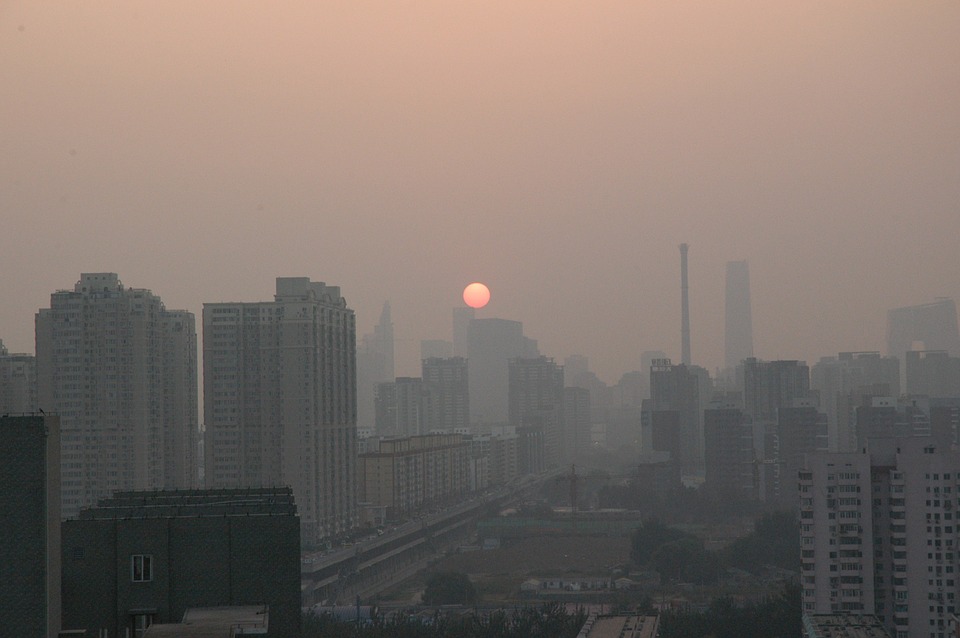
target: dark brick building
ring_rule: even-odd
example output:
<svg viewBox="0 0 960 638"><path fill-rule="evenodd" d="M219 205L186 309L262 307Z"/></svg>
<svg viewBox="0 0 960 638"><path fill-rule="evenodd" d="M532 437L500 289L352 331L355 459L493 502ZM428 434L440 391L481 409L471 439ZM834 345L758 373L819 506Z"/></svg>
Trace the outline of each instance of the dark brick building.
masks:
<svg viewBox="0 0 960 638"><path fill-rule="evenodd" d="M13 636L56 637L60 629L60 453L59 418L55 416L34 415L12 416L3 415L0 422L0 549L0 634Z"/></svg>
<svg viewBox="0 0 960 638"><path fill-rule="evenodd" d="M80 514L80 518L63 522L63 629L85 629L95 637L104 629L112 636L137 638L150 623L179 623L188 608L240 605L268 605L271 636L298 637L300 630L300 539L299 520L290 488L252 488L185 491L119 492Z"/></svg>

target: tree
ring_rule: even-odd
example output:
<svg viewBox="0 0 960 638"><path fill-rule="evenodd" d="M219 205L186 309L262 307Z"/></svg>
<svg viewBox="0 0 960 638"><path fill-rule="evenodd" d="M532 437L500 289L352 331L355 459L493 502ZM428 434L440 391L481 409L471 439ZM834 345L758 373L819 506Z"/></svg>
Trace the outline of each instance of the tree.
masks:
<svg viewBox="0 0 960 638"><path fill-rule="evenodd" d="M434 574L428 579L423 596L423 603L430 605L459 604L470 604L476 600L476 589L467 575L459 572L439 572Z"/></svg>

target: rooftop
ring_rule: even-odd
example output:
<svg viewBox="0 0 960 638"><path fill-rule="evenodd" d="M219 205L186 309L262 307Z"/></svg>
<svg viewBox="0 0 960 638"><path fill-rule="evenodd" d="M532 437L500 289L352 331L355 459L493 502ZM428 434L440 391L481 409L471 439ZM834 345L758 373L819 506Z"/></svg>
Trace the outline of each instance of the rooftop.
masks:
<svg viewBox="0 0 960 638"><path fill-rule="evenodd" d="M100 500L96 507L82 510L79 515L80 520L99 519L172 518L210 516L263 516L296 515L296 508L291 488L286 487L268 488L220 489L202 490L169 490L117 492L110 498Z"/></svg>

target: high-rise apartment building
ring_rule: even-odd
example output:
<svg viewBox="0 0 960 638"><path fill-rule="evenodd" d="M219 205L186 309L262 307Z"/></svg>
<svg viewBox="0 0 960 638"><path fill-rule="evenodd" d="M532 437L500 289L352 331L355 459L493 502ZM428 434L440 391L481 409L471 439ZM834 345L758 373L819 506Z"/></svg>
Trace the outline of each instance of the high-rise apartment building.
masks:
<svg viewBox="0 0 960 638"><path fill-rule="evenodd" d="M800 472L801 574L803 609L805 614L840 613L876 615L896 638L947 638L953 635L950 622L957 612L960 593L960 529L956 515L960 502L960 453L939 448L929 438L873 439L868 451L859 453L816 454L808 457L806 467Z"/></svg>
<svg viewBox="0 0 960 638"><path fill-rule="evenodd" d="M909 399L902 401L892 397L864 397L864 403L855 407L857 449L861 451L869 446L871 439L877 439L897 437L930 437L932 433L929 415L929 401L920 402Z"/></svg>
<svg viewBox="0 0 960 638"><path fill-rule="evenodd" d="M848 452L856 449L853 412L853 407L863 402L856 398L866 392L874 392L880 396L900 396L900 361L894 357L883 357L877 352L842 352L836 357L823 357L810 369L810 387L820 395L820 407L828 416L828 442L830 451Z"/></svg>
<svg viewBox="0 0 960 638"><path fill-rule="evenodd" d="M422 379L415 377L397 377L394 383L396 404L395 411L396 420L394 430L396 436L417 436L426 433L424 418L425 399Z"/></svg>
<svg viewBox="0 0 960 638"><path fill-rule="evenodd" d="M509 361L509 413L511 423L519 428L530 427L542 429L544 466L546 470L560 466L561 460L567 461L570 451L565 448L567 442L562 437L564 401L564 371L562 366L556 364L552 358L542 356L535 358L514 358Z"/></svg>
<svg viewBox="0 0 960 638"><path fill-rule="evenodd" d="M18 416L0 416L0 538L0 563L3 567L3 575L0 579L0 625L5 635L56 638L61 628L60 438L58 417L35 414Z"/></svg>
<svg viewBox="0 0 960 638"><path fill-rule="evenodd" d="M36 360L33 355L25 354L10 354L0 339L0 414L15 414L36 412L37 408L36 385Z"/></svg>
<svg viewBox="0 0 960 638"><path fill-rule="evenodd" d="M805 362L793 360L764 361L754 358L748 358L743 362L744 374L744 411L755 420L775 422L777 408L792 406L797 399L810 399L810 382L809 369Z"/></svg>
<svg viewBox="0 0 960 638"><path fill-rule="evenodd" d="M733 261L726 264L725 313L725 365L728 370L734 370L745 359L753 357L752 314L750 292L749 270L747 261Z"/></svg>
<svg viewBox="0 0 960 638"><path fill-rule="evenodd" d="M356 525L356 346L355 317L337 287L297 277L277 279L274 301L250 303L206 303L203 310L206 486L215 488L291 486L300 516L304 543L310 545L324 538L344 533Z"/></svg>
<svg viewBox="0 0 960 638"><path fill-rule="evenodd" d="M575 463L591 449L591 397L589 389L577 387L564 387L563 427L562 432L562 448L564 452L563 463ZM636 434L638 439L640 432L638 426Z"/></svg>
<svg viewBox="0 0 960 638"><path fill-rule="evenodd" d="M821 412L808 401L798 400L793 406L778 408L773 455L769 457L776 459L775 499L783 509L793 510L798 506L797 476L805 461L806 456L813 453L828 451L827 434L827 415ZM774 494L766 500L771 501Z"/></svg>
<svg viewBox="0 0 960 638"><path fill-rule="evenodd" d="M53 292L50 307L36 314L37 388L38 408L61 416L63 516L70 517L116 490L196 487L198 480L198 428L196 334L193 314L185 311L168 311L159 297L144 289L125 288L115 273L84 273L73 289Z"/></svg>
<svg viewBox="0 0 960 638"><path fill-rule="evenodd" d="M425 398L424 415L424 429L425 433L442 432L455 432L464 433L469 429L470 420L468 362L462 357L439 358L431 357L422 360L422 379Z"/></svg>
<svg viewBox="0 0 960 638"><path fill-rule="evenodd" d="M702 415L705 402L710 395L710 380L708 372L699 366L675 365L668 359L653 360L650 370L650 396L649 407L652 412L671 411L677 412L679 432L677 439L679 446L677 460L685 472L692 473L700 471L703 466L703 438Z"/></svg>
<svg viewBox="0 0 960 638"><path fill-rule="evenodd" d="M739 408L723 406L704 410L704 441L705 473L704 490L721 499L735 501L755 500L757 495L754 478L754 450L752 429L748 419Z"/></svg>

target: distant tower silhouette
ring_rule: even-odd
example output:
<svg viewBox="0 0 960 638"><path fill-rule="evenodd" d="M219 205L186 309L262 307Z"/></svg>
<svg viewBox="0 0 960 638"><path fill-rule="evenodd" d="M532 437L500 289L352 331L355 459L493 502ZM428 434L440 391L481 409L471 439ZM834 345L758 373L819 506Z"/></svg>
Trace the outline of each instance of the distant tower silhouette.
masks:
<svg viewBox="0 0 960 638"><path fill-rule="evenodd" d="M681 260L681 300L682 324L681 328L682 344L681 362L685 365L691 365L690 325L689 316L689 308L687 262L688 246L685 242L679 245Z"/></svg>
<svg viewBox="0 0 960 638"><path fill-rule="evenodd" d="M957 309L954 300L947 298L938 298L935 302L893 309L888 312L888 355L903 360L906 352L912 350L914 342L923 342L923 350L943 350L954 356L960 356L960 333L958 329Z"/></svg>
<svg viewBox="0 0 960 638"><path fill-rule="evenodd" d="M752 318L748 262L744 261L731 261L726 264L725 321L725 367L732 370L744 359L753 357Z"/></svg>

